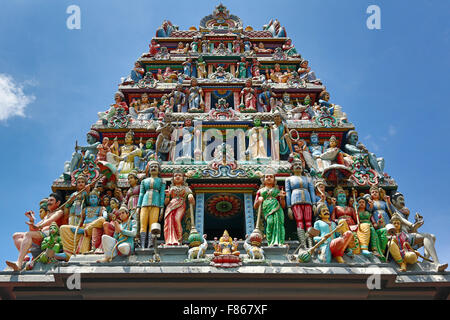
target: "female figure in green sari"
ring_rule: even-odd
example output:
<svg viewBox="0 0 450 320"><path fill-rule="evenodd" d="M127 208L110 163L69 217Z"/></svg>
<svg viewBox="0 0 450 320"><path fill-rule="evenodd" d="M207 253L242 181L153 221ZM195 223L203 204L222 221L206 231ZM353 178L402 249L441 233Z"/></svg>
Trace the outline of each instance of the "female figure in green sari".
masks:
<svg viewBox="0 0 450 320"><path fill-rule="evenodd" d="M269 246L283 246L285 241L284 214L283 208L286 206L285 199L286 194L284 190L280 190L276 184L275 179L275 173L266 173L263 178L263 185L258 191L255 200L254 207L257 211L261 206L262 213L266 222L266 237Z"/></svg>

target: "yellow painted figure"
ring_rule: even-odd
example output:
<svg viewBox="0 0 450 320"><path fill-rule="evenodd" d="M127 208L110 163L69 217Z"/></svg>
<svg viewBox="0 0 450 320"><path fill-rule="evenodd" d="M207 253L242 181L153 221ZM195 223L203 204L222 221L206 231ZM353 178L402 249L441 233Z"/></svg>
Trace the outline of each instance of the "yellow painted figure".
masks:
<svg viewBox="0 0 450 320"><path fill-rule="evenodd" d="M398 214L394 214L391 219L392 224L394 229L391 229L393 234L389 242L389 251L393 258L398 263L400 267L400 271L406 271L407 264L415 264L418 260L418 253L414 250L412 248L410 243L414 241L413 240L410 235L401 230L402 224L400 216Z"/></svg>

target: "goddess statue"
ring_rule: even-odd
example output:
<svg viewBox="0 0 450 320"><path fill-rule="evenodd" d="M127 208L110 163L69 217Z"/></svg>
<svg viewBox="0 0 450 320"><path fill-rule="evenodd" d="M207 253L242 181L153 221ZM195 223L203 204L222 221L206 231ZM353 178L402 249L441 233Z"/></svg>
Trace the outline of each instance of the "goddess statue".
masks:
<svg viewBox="0 0 450 320"><path fill-rule="evenodd" d="M257 99L256 98L255 91L252 87L252 79L248 79L247 78L245 87L242 90L240 94L241 107L243 107L245 111L246 110L250 110L255 111L257 110L256 103Z"/></svg>
<svg viewBox="0 0 450 320"><path fill-rule="evenodd" d="M202 110L204 105L203 98L203 91L198 85L198 81L196 78L192 78L191 81L191 87L189 88L188 103L188 111L197 111Z"/></svg>
<svg viewBox="0 0 450 320"><path fill-rule="evenodd" d="M266 224L266 236L269 246L283 246L285 242L284 214L283 209L286 205L285 199L286 195L285 191L279 189L275 180L275 172L266 172L263 177L261 187L258 191L255 198L254 207L257 210L261 208Z"/></svg>
<svg viewBox="0 0 450 320"><path fill-rule="evenodd" d="M182 170L176 170L173 175L172 184L166 192L165 201L164 203L166 207L164 217L164 236L166 245L180 245L181 243L183 232L181 222L186 212L186 200L188 200L192 210L195 204L195 200L191 190L186 183L184 173Z"/></svg>

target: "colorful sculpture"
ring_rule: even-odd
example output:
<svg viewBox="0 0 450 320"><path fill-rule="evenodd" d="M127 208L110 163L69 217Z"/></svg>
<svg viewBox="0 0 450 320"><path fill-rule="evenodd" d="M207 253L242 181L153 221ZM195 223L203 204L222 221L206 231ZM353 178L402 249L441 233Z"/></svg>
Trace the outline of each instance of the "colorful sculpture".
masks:
<svg viewBox="0 0 450 320"><path fill-rule="evenodd" d="M138 206L137 213L140 217L140 242L142 248L150 248L154 235L152 231L158 222L162 220L163 209L165 198L165 187L166 185L164 181L160 176L160 164L156 161L152 161L148 163L146 170L146 176L149 176L143 180L140 185L140 191L137 208ZM149 238L150 232L151 234L151 238Z"/></svg>
<svg viewBox="0 0 450 320"><path fill-rule="evenodd" d="M200 111L204 109L203 92L203 90L198 86L198 82L196 78L192 78L191 81L191 86L189 90L188 99L188 111Z"/></svg>
<svg viewBox="0 0 450 320"><path fill-rule="evenodd" d="M192 209L195 204L195 200L191 190L186 183L185 180L184 172L179 170L174 172L172 184L166 192L165 200L164 229L165 245L180 245L181 243L183 232L181 222L186 212L186 200L188 201Z"/></svg>
<svg viewBox="0 0 450 320"><path fill-rule="evenodd" d="M315 195L313 183L310 178L302 175L303 171L303 164L299 161L294 161L291 166L292 175L285 180L286 199L288 210L288 215L290 219L295 219L296 222L297 232L301 247L306 248L306 231L312 227L312 218L313 216L312 205L316 203L318 199ZM311 239L308 236L308 246L312 247Z"/></svg>
<svg viewBox="0 0 450 320"><path fill-rule="evenodd" d="M286 205L285 196L286 198L286 192L278 188L275 181L275 176L274 172L269 172L263 175L261 188L258 191L255 198L254 207L257 210L262 210L266 223L266 227L265 231L267 240L269 246L284 246L285 241L284 213L283 209Z"/></svg>
<svg viewBox="0 0 450 320"><path fill-rule="evenodd" d="M96 262L110 262L114 257L119 255L128 256L133 252L134 248L134 239L137 233L137 225L135 220L131 218L127 206L122 206L119 210L119 219L114 220L114 236L106 235L102 235L102 246L104 253L104 258Z"/></svg>

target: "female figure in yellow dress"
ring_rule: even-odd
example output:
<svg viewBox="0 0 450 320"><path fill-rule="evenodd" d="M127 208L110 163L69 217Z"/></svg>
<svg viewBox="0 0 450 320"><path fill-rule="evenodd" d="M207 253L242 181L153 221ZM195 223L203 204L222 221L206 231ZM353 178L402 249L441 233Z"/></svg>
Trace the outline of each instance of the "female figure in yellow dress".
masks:
<svg viewBox="0 0 450 320"><path fill-rule="evenodd" d="M119 160L118 168L118 172L122 174L129 173L134 169L135 157L140 157L142 154L142 150L138 146L133 144L134 134L131 130L125 134L125 144L120 147L120 156L116 156L114 157L116 161Z"/></svg>

